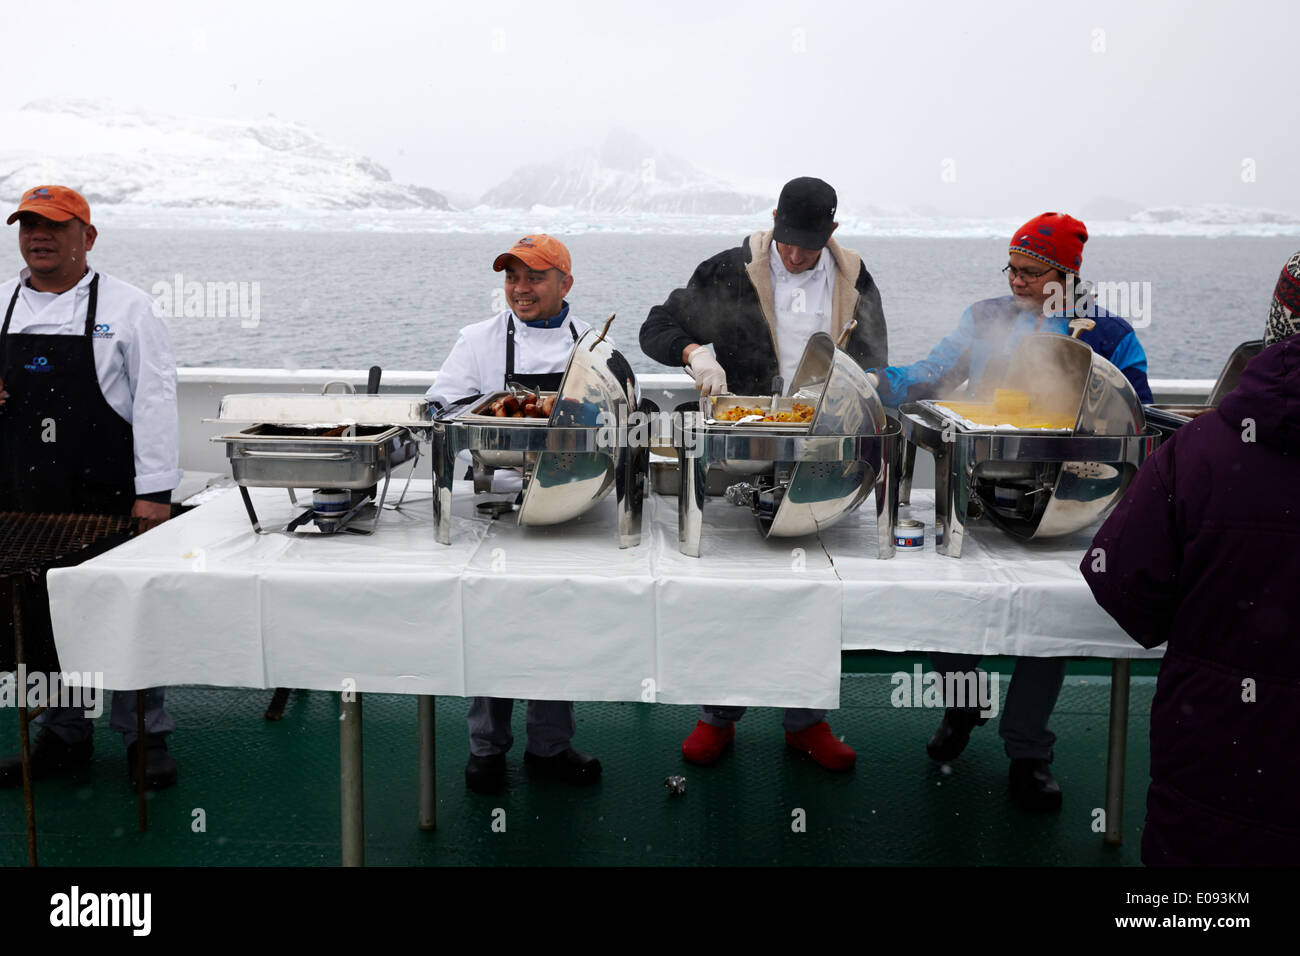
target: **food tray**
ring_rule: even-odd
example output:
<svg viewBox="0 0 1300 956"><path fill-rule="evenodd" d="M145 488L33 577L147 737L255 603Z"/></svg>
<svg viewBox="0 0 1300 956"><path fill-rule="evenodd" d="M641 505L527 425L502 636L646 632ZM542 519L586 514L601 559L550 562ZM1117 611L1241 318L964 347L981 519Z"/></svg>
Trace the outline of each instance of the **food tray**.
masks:
<svg viewBox="0 0 1300 956"><path fill-rule="evenodd" d="M967 432L1029 432L1046 435L1053 434L1067 435L1073 433L1071 428L1024 427L1007 424L992 425L974 422L935 400L921 400L918 404L930 410L943 419L960 425ZM992 410L994 405L990 402L987 407Z"/></svg>
<svg viewBox="0 0 1300 956"><path fill-rule="evenodd" d="M395 427L379 430L374 434L348 437L311 434L313 429L293 429L259 425L233 435L221 436L212 440L226 442L233 478L241 487L253 487L365 489L376 484L397 465L416 457L418 445L403 428ZM307 434L283 434L298 430Z"/></svg>
<svg viewBox="0 0 1300 956"><path fill-rule="evenodd" d="M548 417L502 418L490 413L490 406L495 402L512 394L509 390L501 390L482 399L469 411L456 416L459 421L471 423L509 424L513 426L537 427L546 426L550 422ZM558 392L542 390L540 393L542 397L557 396Z"/></svg>
<svg viewBox="0 0 1300 956"><path fill-rule="evenodd" d="M759 421L740 423L723 420L717 417L735 407L757 407L765 410L770 408L772 403L771 396L745 396L726 395L722 396L711 396L702 400L705 404L706 425L721 427L776 429L787 431L808 431L811 422L777 422ZM792 411L797 399L791 397L782 397L777 400L776 409L779 413ZM815 401L799 400L799 404L806 404L816 408Z"/></svg>

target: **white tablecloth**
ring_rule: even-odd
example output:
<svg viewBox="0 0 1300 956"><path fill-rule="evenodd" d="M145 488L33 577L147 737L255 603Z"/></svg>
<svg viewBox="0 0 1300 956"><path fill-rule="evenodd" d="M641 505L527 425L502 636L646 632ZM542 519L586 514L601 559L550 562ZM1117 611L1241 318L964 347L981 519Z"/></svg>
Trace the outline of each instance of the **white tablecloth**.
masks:
<svg viewBox="0 0 1300 956"><path fill-rule="evenodd" d="M819 538L763 540L747 510L714 499L706 505L701 559L678 553L675 498L647 498L642 546L619 550L613 496L573 523L551 528L517 528L513 516L493 522L476 514L468 484L456 485L451 547L435 543L429 483L414 482L403 511L386 512L375 535L289 536L254 534L235 489L83 565L49 573L52 621L64 670L102 672L106 687L125 689L181 683L469 696L837 707L841 647L1051 655L1149 656L1096 607L1076 567L1090 535L1029 548L982 524L969 530L961 560L937 555L927 526L927 550L876 560L874 507L868 505ZM264 527L281 526L295 513L284 491L258 489L252 493ZM933 525L932 496L917 490L909 513Z"/></svg>

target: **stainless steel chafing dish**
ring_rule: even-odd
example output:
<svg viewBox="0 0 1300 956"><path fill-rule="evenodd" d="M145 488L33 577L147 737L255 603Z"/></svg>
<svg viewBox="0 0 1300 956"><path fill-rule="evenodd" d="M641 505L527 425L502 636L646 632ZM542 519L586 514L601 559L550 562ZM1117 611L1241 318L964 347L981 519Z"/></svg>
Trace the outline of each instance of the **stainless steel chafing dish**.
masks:
<svg viewBox="0 0 1300 956"><path fill-rule="evenodd" d="M283 533L330 533L341 530L372 534L384 506L392 473L398 466L418 461L420 440L430 440L433 425L430 401L416 396L330 393L331 382L320 395L304 394L255 393L224 396L217 419L209 419L218 423L251 422L251 427L210 439L223 443L254 530L265 534L247 489L254 486L286 488L292 504L305 509L279 531ZM375 517L367 526L353 523L372 504ZM299 503L294 489L313 489L311 504ZM372 370L372 389L378 386L378 370Z"/></svg>
<svg viewBox="0 0 1300 956"><path fill-rule="evenodd" d="M618 422L626 423L638 404L635 374L623 355L604 338L606 330L589 329L573 347L549 418L498 418L488 413L488 408L504 391L451 407L438 416L433 434L433 466L436 482L434 509L439 543L450 544L450 515L457 454L469 450L476 473L491 468L513 468L521 471L523 488L516 521L519 526L546 526L577 518L615 489L619 502L619 547L633 547L640 543L642 500L647 480L648 447L634 448L619 438Z"/></svg>
<svg viewBox="0 0 1300 956"><path fill-rule="evenodd" d="M1262 339L1243 342L1234 349L1221 371L1204 405L1170 404L1156 404L1144 406L1149 422L1157 427L1166 437L1199 415L1217 408L1224 397L1236 388L1245 367L1265 346Z"/></svg>
<svg viewBox="0 0 1300 956"><path fill-rule="evenodd" d="M1024 540L1046 538L1073 533L1100 519L1116 504L1139 467L1160 442L1159 433L1147 423L1131 383L1113 364L1076 339L1044 333L1028 336L1015 351L1002 384L1004 388L1042 394L1043 371L1051 369L1050 388L1074 427L1057 429L995 427L995 422L972 425L937 402L927 401L902 405L899 418L908 443L897 489L900 502L908 503L916 447L932 452L935 462L937 551L959 558L969 509L984 514L1007 533Z"/></svg>
<svg viewBox="0 0 1300 956"><path fill-rule="evenodd" d="M771 409L772 397L722 396L702 400L700 410L674 423L674 441L679 457L679 550L699 557L703 512L710 470L720 470L748 480L735 482L726 494L734 504L749 505L765 537L801 537L830 527L856 508L876 489L879 557L893 557L892 516L883 513L896 498L883 488L891 473L900 427L886 416L883 405L862 369L823 332L811 336L787 393L775 400L776 411L791 410L796 402L814 406L811 420L807 423L722 421L717 417L736 404Z"/></svg>

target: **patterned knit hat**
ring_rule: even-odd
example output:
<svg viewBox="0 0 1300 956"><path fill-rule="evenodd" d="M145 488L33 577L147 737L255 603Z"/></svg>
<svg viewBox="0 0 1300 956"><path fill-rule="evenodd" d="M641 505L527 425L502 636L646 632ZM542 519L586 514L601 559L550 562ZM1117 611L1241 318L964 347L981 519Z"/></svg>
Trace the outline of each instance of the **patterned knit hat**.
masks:
<svg viewBox="0 0 1300 956"><path fill-rule="evenodd" d="M1054 212L1046 212L1032 219L1017 230L1011 239L1009 252L1025 255L1039 260L1063 272L1078 275L1081 264L1082 249L1088 238L1086 227L1082 222L1068 215Z"/></svg>
<svg viewBox="0 0 1300 956"><path fill-rule="evenodd" d="M1269 309L1264 338L1265 346L1271 345L1300 331L1300 253L1296 253L1287 261L1280 274Z"/></svg>

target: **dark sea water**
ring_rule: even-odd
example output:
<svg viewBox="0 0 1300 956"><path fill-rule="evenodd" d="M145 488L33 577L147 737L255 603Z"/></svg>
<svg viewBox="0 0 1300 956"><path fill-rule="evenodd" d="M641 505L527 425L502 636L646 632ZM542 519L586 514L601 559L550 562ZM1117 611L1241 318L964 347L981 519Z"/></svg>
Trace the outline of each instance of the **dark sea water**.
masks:
<svg viewBox="0 0 1300 956"><path fill-rule="evenodd" d="M178 272L186 282L260 283L260 319L253 329L236 317L179 317L168 320L181 366L318 367L436 369L463 325L488 317L500 308L501 275L491 272L491 260L514 241L503 234L462 234L110 229L102 231L90 261L95 267L152 292L157 282L172 286ZM1150 326L1137 330L1150 358L1150 376L1160 378L1213 378L1236 343L1260 336L1277 273L1300 242L1292 237L1179 238L1098 236L1085 249L1084 279L1151 283ZM1005 294L1006 242L992 239L874 238L843 236L840 242L862 254L881 291L889 328L891 361L901 365L918 359L955 326L964 306L975 300ZM611 312L619 314L611 333L639 372L666 370L640 353L636 334L649 309L688 279L698 262L742 240L742 236L586 234L566 240L573 256L575 283L569 299L576 313L595 325ZM7 266L13 275L23 264L12 246Z"/></svg>

